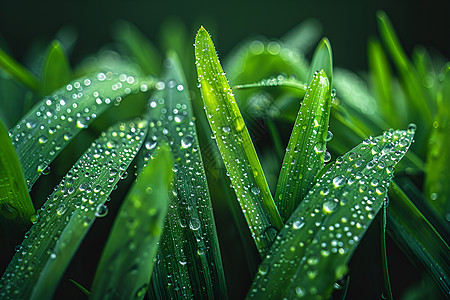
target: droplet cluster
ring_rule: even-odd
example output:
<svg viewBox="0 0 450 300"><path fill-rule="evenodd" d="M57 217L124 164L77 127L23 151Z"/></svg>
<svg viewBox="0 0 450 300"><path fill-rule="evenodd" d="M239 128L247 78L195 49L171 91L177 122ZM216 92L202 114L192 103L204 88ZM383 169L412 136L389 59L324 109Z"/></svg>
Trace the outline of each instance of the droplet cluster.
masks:
<svg viewBox="0 0 450 300"><path fill-rule="evenodd" d="M355 148L343 156L338 158L331 168L320 178L286 223L284 228L278 235L263 264L271 267L267 270L258 272L249 293L250 298L276 299L285 297L289 299L305 297L313 299L327 299L335 281L347 273L346 263L382 205L391 179L393 175L394 167L404 155L411 144L415 130L413 126L404 131L387 130L382 136L368 138ZM316 279L320 273L320 281Z"/></svg>
<svg viewBox="0 0 450 300"><path fill-rule="evenodd" d="M295 122L283 162L281 170L275 198L277 205L284 220L288 218L314 184L314 179L316 175L323 167L325 162L331 161L331 155L326 149L326 144L332 137L332 133L328 131L328 124L331 102L331 98L329 81L323 70L316 73L313 78L304 98Z"/></svg>
<svg viewBox="0 0 450 300"><path fill-rule="evenodd" d="M218 59L212 42L208 34L204 29L200 29L196 39L195 49L197 72L205 110L211 129L223 159L230 180L248 224L254 240L260 253L263 254L270 246L271 242L265 232L271 227L276 226L281 229L282 223L269 190L249 134L230 87ZM252 165L248 161L252 159ZM268 212L273 212L270 216Z"/></svg>
<svg viewBox="0 0 450 300"><path fill-rule="evenodd" d="M102 134L82 156L66 175L42 207L38 210L35 223L26 234L23 243L19 246L8 268L0 281L0 299L28 299L38 280L45 280L57 274L40 274L46 264L52 263L61 265L68 264L71 257L68 253L73 253L76 249L95 218L104 216L107 212L106 202L109 195L137 153L144 139L148 125L147 121L136 120L132 122L118 124Z"/></svg>
<svg viewBox="0 0 450 300"><path fill-rule="evenodd" d="M175 172L170 194L168 212L165 223L165 229L160 241L153 273L156 285L165 287L169 297L175 298L180 297L188 299L193 297L193 293L199 293L207 297L207 291L211 289L208 277L223 279L223 274L215 267L221 263L215 230L211 203L201 157L189 95L189 91L185 87L185 83L178 71L179 63L176 59L167 58L164 64L166 74L164 80L156 84L156 91L149 100L149 134L145 142L143 151L144 161L148 161L152 156L157 146L169 143L175 162L172 170ZM220 291L218 286L212 286L217 296L225 291ZM203 282L201 287L193 287L190 282ZM204 270L205 274L196 272L195 267Z"/></svg>
<svg viewBox="0 0 450 300"><path fill-rule="evenodd" d="M101 73L72 82L52 95L46 97L33 108L11 129L9 133L23 168L29 191L37 179L46 169L49 164L73 137L81 130L85 128L98 116L115 103L119 103L125 96L147 88L147 83L134 75L109 72Z"/></svg>

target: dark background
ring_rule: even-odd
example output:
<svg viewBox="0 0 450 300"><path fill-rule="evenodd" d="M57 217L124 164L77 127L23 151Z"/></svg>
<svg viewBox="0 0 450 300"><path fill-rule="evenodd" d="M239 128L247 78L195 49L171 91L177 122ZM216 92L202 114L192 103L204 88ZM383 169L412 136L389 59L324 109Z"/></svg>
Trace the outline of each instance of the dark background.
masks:
<svg viewBox="0 0 450 300"><path fill-rule="evenodd" d="M20 61L26 61L26 55L33 43L37 42L48 43L62 26L69 25L78 32L78 39L70 58L74 66L80 59L96 52L103 46L112 40L110 32L115 21L122 19L130 21L139 27L157 45L161 24L170 17L175 17L184 22L193 39L197 30L201 24L213 33L217 49L222 56L227 53L237 44L248 36L259 34L275 38L281 36L295 25L308 18L316 18L322 24L323 34L329 38L333 47L335 65L355 70L366 69L366 45L368 37L377 33L375 11L380 8L386 11L399 35L406 52L410 54L414 45L421 44L428 48L437 50L445 57L450 57L450 44L448 40L450 33L449 19L450 13L450 1L443 0L413 1L409 0L391 1L373 1L369 2L357 0L345 1L228 1L217 2L193 1L148 1L142 0L120 1L115 0L103 1L19 1L2 1L0 12L0 42L3 38L14 57Z"/></svg>

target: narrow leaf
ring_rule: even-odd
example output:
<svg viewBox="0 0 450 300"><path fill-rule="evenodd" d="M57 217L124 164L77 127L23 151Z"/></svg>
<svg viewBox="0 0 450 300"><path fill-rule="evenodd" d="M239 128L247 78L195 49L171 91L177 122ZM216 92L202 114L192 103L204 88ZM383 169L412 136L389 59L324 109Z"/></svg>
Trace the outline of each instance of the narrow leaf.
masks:
<svg viewBox="0 0 450 300"><path fill-rule="evenodd" d="M421 156L424 157L427 149L426 141L428 138L427 134L429 131L430 124L432 124L432 113L435 109L433 101L427 99L420 79L415 69L405 53L392 25L386 13L382 11L378 11L377 16L379 29L382 39L388 50L392 58L394 63L397 68L402 79L402 86L407 96L408 103L407 108L408 120L412 120L417 123L422 125L420 134L418 134L416 138L419 149L418 150Z"/></svg>
<svg viewBox="0 0 450 300"><path fill-rule="evenodd" d="M411 126L408 131L389 131L378 137L367 139L343 156L338 158L331 168L316 183L307 196L300 204L287 222L268 253L266 258L260 266L247 298L266 299L270 297L274 299L304 297L310 299L327 299L335 281L347 273L347 264L360 240L383 204L390 181L393 175L394 167L407 151L413 139L415 126Z"/></svg>
<svg viewBox="0 0 450 300"><path fill-rule="evenodd" d="M44 64L42 77L41 90L41 95L49 95L58 89L69 83L71 76L71 70L67 56L64 49L58 40L54 40L48 48Z"/></svg>
<svg viewBox="0 0 450 300"><path fill-rule="evenodd" d="M34 75L29 71L9 56L2 50L0 48L0 67L16 80L22 84L27 88L35 92L38 92L39 86L39 82L35 75Z"/></svg>
<svg viewBox="0 0 450 300"><path fill-rule="evenodd" d="M450 176L450 141L449 137L450 123L450 63L447 63L442 73L442 79L440 89L437 95L437 99L438 113L434 122L429 141L429 148L426 166L425 193L428 202L445 221L450 222L450 187L448 183Z"/></svg>
<svg viewBox="0 0 450 300"><path fill-rule="evenodd" d="M5 127L1 119L0 122L0 183L0 217L15 220L27 226L31 225L32 220L35 216L35 210L26 186L24 176L15 150L11 143L11 140Z"/></svg>
<svg viewBox="0 0 450 300"><path fill-rule="evenodd" d="M162 59L160 54L155 47L144 35L139 29L129 22L121 21L116 24L113 34L116 40L120 42L125 47L128 52L136 61L141 68L145 75L156 74L160 73Z"/></svg>
<svg viewBox="0 0 450 300"><path fill-rule="evenodd" d="M218 59L212 40L206 30L201 26L196 38L195 47L196 63L200 87L207 116L232 184L243 212L245 215L254 240L261 255L267 251L276 233L283 225L281 218L271 195L269 188L248 131Z"/></svg>
<svg viewBox="0 0 450 300"><path fill-rule="evenodd" d="M399 111L399 105L398 103L402 98L394 100L392 96L392 81L393 83L392 75L387 58L379 41L375 39L369 40L368 49L368 57L371 80L379 109L384 119L394 126L401 126L404 121L405 116L402 114L397 114L394 112Z"/></svg>
<svg viewBox="0 0 450 300"><path fill-rule="evenodd" d="M79 79L58 90L51 96L47 96L26 114L10 131L12 142L18 154L29 191L42 173L72 138L91 123L94 119L115 103L118 104L122 98L141 89L146 90L148 86L146 81L142 81L134 75L110 72L102 73Z"/></svg>
<svg viewBox="0 0 450 300"><path fill-rule="evenodd" d="M330 87L332 86L333 76L333 68L332 51L330 42L327 38L323 38L317 46L311 62L309 73L307 80L307 84L313 80L313 77L317 71L324 70L325 75L328 77Z"/></svg>
<svg viewBox="0 0 450 300"><path fill-rule="evenodd" d="M91 146L71 169L39 211L35 223L27 234L25 239L0 280L0 298L5 299L51 299L61 277L80 244L96 217L101 217L107 214L106 200L138 151L144 139L148 123L144 121L137 120L136 122L131 122L118 124L102 134Z"/></svg>
<svg viewBox="0 0 450 300"><path fill-rule="evenodd" d="M315 19L307 19L292 29L288 32L281 38L282 40L288 48L295 49L304 53L308 52L317 42L319 40L321 31L322 30L320 22Z"/></svg>
<svg viewBox="0 0 450 300"><path fill-rule="evenodd" d="M323 70L316 74L310 84L294 125L284 158L279 177L275 197L275 201L282 217L284 221L288 219L294 210L306 195L313 185L316 174L323 168L326 151L327 136L331 102L331 93L328 79Z"/></svg>
<svg viewBox="0 0 450 300"><path fill-rule="evenodd" d="M422 266L439 287L445 296L450 296L450 264L448 259L448 255L450 248L446 242L435 229L415 206L409 198L394 181L389 192L389 196L391 200L388 209L388 222L389 220L388 232L396 243L409 257L414 264ZM412 192L416 195L420 195L420 191L417 190Z"/></svg>
<svg viewBox="0 0 450 300"><path fill-rule="evenodd" d="M168 195L168 187L173 175L173 159L169 148L165 146L155 151L155 155L144 169L124 201L116 218L98 266L91 290L91 299L143 299L147 290L153 268L154 260L167 211Z"/></svg>
<svg viewBox="0 0 450 300"><path fill-rule="evenodd" d="M170 52L164 64L164 81L157 83L157 90L150 99L149 105L150 133L145 143L144 158L150 157L158 144L167 140L171 146L175 161L173 169L175 173L169 199L169 208L156 259L149 295L157 299L188 299L197 297L206 299L221 298L226 298L226 289L220 251L217 237L209 192L198 142L193 113L185 78L179 61L174 52Z"/></svg>

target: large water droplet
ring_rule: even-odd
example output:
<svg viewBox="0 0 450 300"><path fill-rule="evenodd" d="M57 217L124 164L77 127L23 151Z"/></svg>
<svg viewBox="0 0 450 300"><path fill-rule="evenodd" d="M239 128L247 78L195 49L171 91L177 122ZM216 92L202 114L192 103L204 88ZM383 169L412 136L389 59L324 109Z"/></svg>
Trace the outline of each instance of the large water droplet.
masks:
<svg viewBox="0 0 450 300"><path fill-rule="evenodd" d="M107 215L108 211L108 210L107 206L103 204L99 204L96 209L95 215L98 217L103 217Z"/></svg>
<svg viewBox="0 0 450 300"><path fill-rule="evenodd" d="M326 201L325 201L323 205L323 211L326 213L331 213L338 207L339 201L336 199L330 199Z"/></svg>
<svg viewBox="0 0 450 300"><path fill-rule="evenodd" d="M194 141L194 139L192 135L187 135L183 136L181 140L181 144L182 148L187 148L191 147Z"/></svg>
<svg viewBox="0 0 450 300"><path fill-rule="evenodd" d="M333 178L333 185L337 188L342 186L347 182L346 178L342 175L340 175Z"/></svg>

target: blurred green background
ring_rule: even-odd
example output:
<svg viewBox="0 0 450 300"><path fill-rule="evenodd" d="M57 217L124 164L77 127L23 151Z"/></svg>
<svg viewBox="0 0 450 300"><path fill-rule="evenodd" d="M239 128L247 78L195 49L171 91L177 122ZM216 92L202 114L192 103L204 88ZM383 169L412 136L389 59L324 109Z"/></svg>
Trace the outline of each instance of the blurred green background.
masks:
<svg viewBox="0 0 450 300"><path fill-rule="evenodd" d="M100 48L111 41L111 30L114 23L121 19L127 20L138 26L153 42L158 43L161 26L173 17L184 23L193 40L196 31L202 24L213 34L217 49L222 57L247 36L262 35L269 37L279 37L293 27L308 18L315 18L321 23L323 34L329 38L333 47L335 65L355 70L366 69L366 45L368 36L377 33L375 13L378 8L387 12L400 36L407 53L410 53L414 45L421 44L429 48L437 50L445 57L450 57L450 44L448 40L450 33L449 19L450 1L442 0L416 1L357 1L224 1L220 2L194 1L151 1L139 0L121 1L115 0L103 1L2 1L0 12L0 45L6 42L13 56L25 64L32 45L45 47L64 26L76 34L77 41L70 56L73 65L89 54L97 52Z"/></svg>

